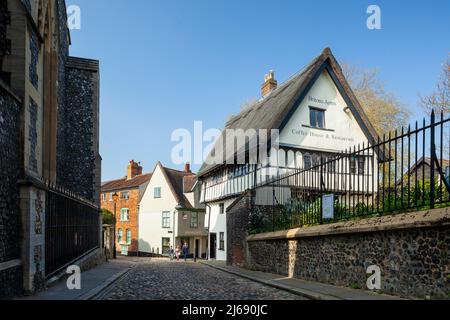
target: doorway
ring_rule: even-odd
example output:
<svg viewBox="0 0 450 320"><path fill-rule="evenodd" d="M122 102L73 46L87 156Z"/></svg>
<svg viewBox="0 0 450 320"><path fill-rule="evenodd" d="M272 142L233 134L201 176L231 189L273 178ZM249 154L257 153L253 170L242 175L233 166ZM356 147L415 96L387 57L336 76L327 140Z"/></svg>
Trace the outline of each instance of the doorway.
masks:
<svg viewBox="0 0 450 320"><path fill-rule="evenodd" d="M216 259L217 240L217 234L215 233L211 233L210 236L210 259Z"/></svg>
<svg viewBox="0 0 450 320"><path fill-rule="evenodd" d="M195 242L195 258L200 258L199 253L200 244L200 240L198 239L196 239Z"/></svg>

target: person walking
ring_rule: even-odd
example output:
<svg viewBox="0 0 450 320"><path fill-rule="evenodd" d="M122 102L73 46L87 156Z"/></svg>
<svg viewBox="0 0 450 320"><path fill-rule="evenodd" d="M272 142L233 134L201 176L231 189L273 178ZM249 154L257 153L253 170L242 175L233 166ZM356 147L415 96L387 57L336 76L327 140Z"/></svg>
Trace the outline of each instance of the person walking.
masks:
<svg viewBox="0 0 450 320"><path fill-rule="evenodd" d="M183 253L185 262L187 261L187 256L189 252L189 248L187 242L184 242L182 249L183 249Z"/></svg>
<svg viewBox="0 0 450 320"><path fill-rule="evenodd" d="M174 250L172 246L170 246L169 253L170 261L173 261L174 257Z"/></svg>
<svg viewBox="0 0 450 320"><path fill-rule="evenodd" d="M175 252L177 262L178 261L179 261L180 254L180 250L179 246L177 246Z"/></svg>

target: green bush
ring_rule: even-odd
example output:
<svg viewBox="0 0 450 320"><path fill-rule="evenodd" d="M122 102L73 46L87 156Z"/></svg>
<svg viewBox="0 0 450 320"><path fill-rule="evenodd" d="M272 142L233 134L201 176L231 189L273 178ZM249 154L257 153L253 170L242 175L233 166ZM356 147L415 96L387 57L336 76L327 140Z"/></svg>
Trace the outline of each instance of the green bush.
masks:
<svg viewBox="0 0 450 320"><path fill-rule="evenodd" d="M112 225L115 223L114 214L106 209L101 209L102 218L102 222L103 224Z"/></svg>
<svg viewBox="0 0 450 320"><path fill-rule="evenodd" d="M253 207L250 213L248 229L249 234L256 234L269 231L269 227L272 226L271 221L267 215L262 209L258 207Z"/></svg>

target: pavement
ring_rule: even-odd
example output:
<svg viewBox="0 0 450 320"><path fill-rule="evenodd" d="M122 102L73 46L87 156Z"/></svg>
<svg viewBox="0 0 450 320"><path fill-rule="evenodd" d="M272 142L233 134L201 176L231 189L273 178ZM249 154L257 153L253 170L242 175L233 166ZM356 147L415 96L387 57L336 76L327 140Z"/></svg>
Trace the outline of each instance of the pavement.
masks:
<svg viewBox="0 0 450 320"><path fill-rule="evenodd" d="M363 290L359 290L334 286L315 282L306 281L298 279L284 277L279 275L256 271L249 270L232 266L228 266L225 262L217 261L202 261L201 263L212 268L232 274L246 279L301 296L307 299L314 300L401 300L400 298L383 294L375 293Z"/></svg>
<svg viewBox="0 0 450 320"><path fill-rule="evenodd" d="M66 283L66 279L59 281L55 283L45 291L36 294L32 296L28 296L17 299L20 300L89 300L128 273L136 266L137 261L131 259L121 258L116 260L111 260L93 269L81 273L81 290L68 290Z"/></svg>

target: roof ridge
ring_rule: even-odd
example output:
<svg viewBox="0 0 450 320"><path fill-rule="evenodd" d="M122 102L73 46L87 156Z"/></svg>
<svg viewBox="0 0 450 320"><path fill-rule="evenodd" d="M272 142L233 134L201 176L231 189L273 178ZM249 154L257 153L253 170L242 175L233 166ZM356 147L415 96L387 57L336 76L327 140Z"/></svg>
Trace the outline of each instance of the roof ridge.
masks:
<svg viewBox="0 0 450 320"><path fill-rule="evenodd" d="M104 184L114 182L126 179L126 176L122 178L115 179L104 181L101 183Z"/></svg>
<svg viewBox="0 0 450 320"><path fill-rule="evenodd" d="M188 172L181 170L171 168L163 166L163 168L166 168L164 169L169 170L184 174L187 176L188 175L196 175L196 174L192 172Z"/></svg>

